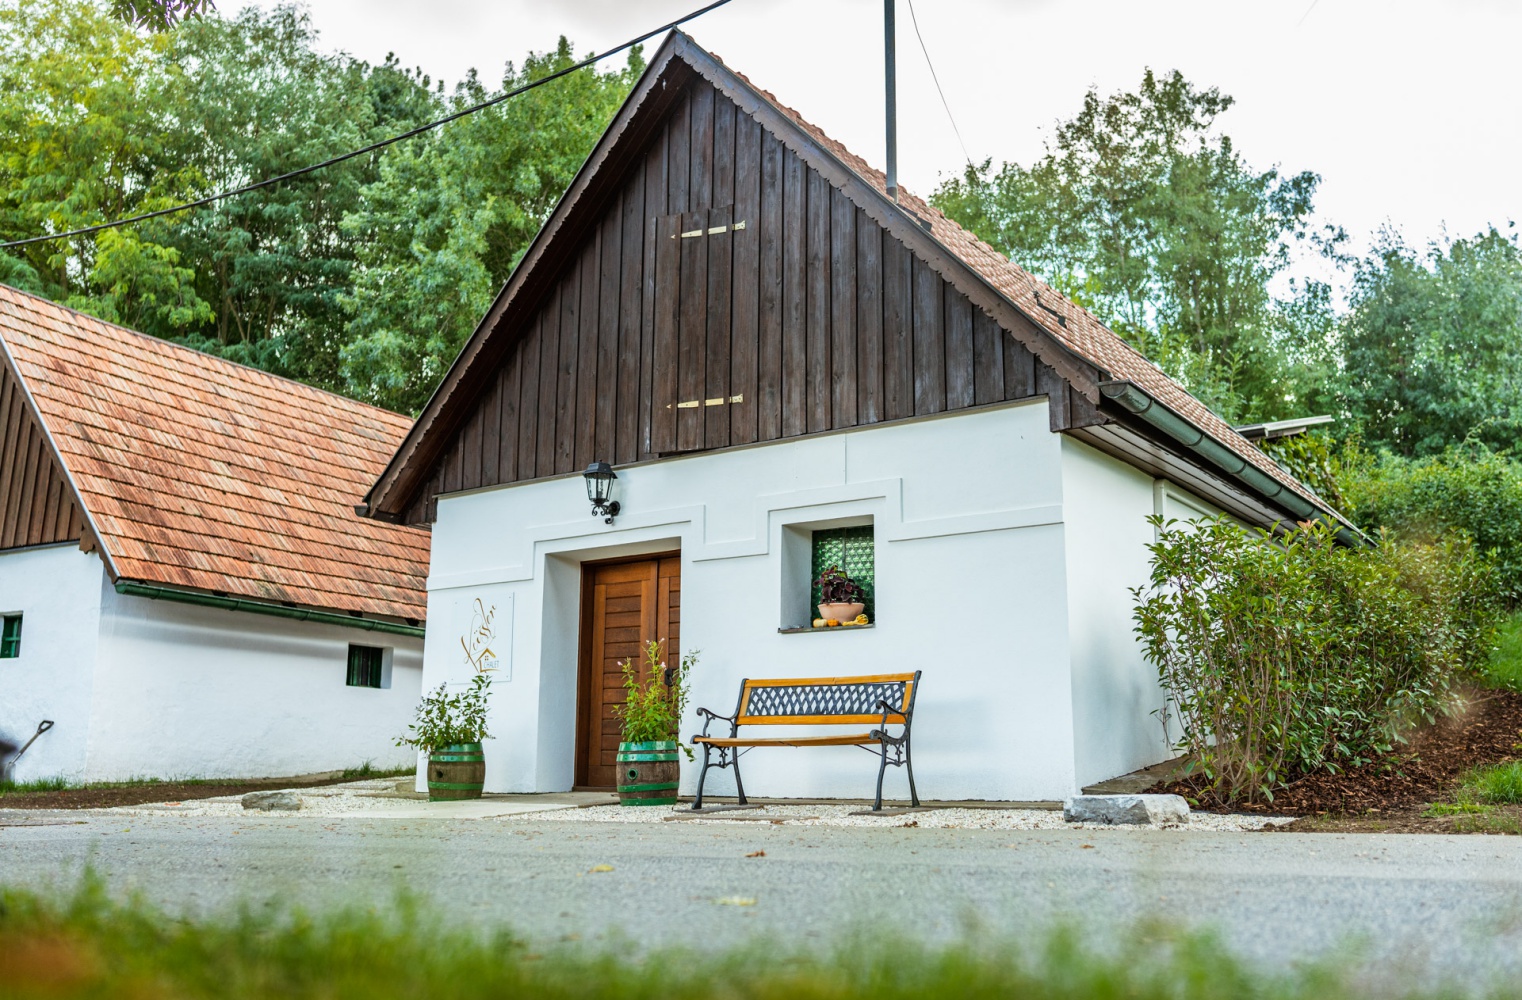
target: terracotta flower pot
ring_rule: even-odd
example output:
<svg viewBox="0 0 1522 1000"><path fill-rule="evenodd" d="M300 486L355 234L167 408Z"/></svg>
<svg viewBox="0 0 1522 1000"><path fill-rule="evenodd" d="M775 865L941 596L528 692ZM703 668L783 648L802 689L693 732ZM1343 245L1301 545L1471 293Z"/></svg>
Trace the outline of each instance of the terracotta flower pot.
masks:
<svg viewBox="0 0 1522 1000"><path fill-rule="evenodd" d="M834 619L844 622L853 620L863 613L865 605L860 603L825 603L817 606L821 617L825 619Z"/></svg>

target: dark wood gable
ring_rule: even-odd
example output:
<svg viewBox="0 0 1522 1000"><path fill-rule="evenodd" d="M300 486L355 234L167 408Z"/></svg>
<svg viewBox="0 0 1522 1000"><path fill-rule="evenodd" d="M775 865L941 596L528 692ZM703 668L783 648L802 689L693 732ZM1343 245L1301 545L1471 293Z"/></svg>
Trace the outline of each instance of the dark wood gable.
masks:
<svg viewBox="0 0 1522 1000"><path fill-rule="evenodd" d="M0 550L82 540L85 528L83 516L57 457L10 366L0 359Z"/></svg>
<svg viewBox="0 0 1522 1000"><path fill-rule="evenodd" d="M705 79L693 72L674 93L659 94L664 111L633 153L620 158L617 179L576 232L560 229L556 257L541 256L538 297L496 332L509 346L458 408L452 431L405 508L410 523L433 521L436 495L577 472L598 459L621 465L673 455L790 438L1043 395L1051 398L1053 430L1094 418L1094 411L1060 376L808 163Z"/></svg>

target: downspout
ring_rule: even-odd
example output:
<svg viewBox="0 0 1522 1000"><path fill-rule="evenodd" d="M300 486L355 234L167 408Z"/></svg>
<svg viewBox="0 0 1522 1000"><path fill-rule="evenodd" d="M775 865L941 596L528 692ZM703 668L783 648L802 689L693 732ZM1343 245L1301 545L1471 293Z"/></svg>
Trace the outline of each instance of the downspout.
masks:
<svg viewBox="0 0 1522 1000"><path fill-rule="evenodd" d="M114 585L118 594L257 614L419 638L425 635L425 626L415 626L375 619L229 597L121 580Z"/></svg>
<svg viewBox="0 0 1522 1000"><path fill-rule="evenodd" d="M1364 546L1372 544L1366 535L1348 526L1333 512L1321 509L1214 438L1161 403L1131 380L1100 382L1099 388L1103 396L1197 457L1202 459L1252 491L1288 511L1296 521L1319 520L1336 529L1336 539L1351 547Z"/></svg>

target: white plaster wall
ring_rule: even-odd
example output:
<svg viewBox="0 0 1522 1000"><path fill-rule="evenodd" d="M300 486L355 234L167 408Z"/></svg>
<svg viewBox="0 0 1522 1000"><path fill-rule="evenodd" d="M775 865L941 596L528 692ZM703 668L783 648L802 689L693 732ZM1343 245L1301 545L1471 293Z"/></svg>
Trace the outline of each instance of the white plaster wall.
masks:
<svg viewBox="0 0 1522 1000"><path fill-rule="evenodd" d="M621 469L618 488L624 512L610 528L589 514L579 475L443 498L434 532L424 686L468 680L471 668L460 654L459 636L440 627L448 612L483 595L510 600L512 679L495 682L486 788L493 791L558 791L570 786L573 765L580 564L584 560L681 549L683 647L702 651L693 679L693 705L731 711L743 676L806 676L925 671L914 722L916 777L922 797L1048 800L1069 794L1075 783L1062 518L1062 455L1058 437L1050 433L1044 400L1027 404ZM872 630L782 636L785 526L868 516L876 525L877 624ZM743 762L746 790L754 795L858 797L871 793L876 758L857 748L755 750ZM902 771L890 771L885 792L902 797L908 788ZM711 772L709 790L721 794L734 788L729 773ZM684 791L695 788L696 768L683 765ZM700 726L694 713L683 733Z"/></svg>
<svg viewBox="0 0 1522 1000"><path fill-rule="evenodd" d="M55 726L36 741L16 765L13 776L20 781L56 777L78 780L85 774L88 731L104 569L99 557L70 544L0 553L0 614L23 613L21 656L0 660L0 738L24 745L44 719L54 720Z"/></svg>
<svg viewBox="0 0 1522 1000"><path fill-rule="evenodd" d="M416 638L119 595L106 583L101 587L102 623L86 775L89 780L116 780L134 777L245 777L293 775L358 766L367 759L377 767L409 766L413 753L392 744L409 723L420 694L422 641ZM346 686L347 648L350 643L391 648L390 688L376 689Z"/></svg>
<svg viewBox="0 0 1522 1000"><path fill-rule="evenodd" d="M1154 530L1147 520L1163 492L1155 491L1153 478L1072 438L1062 438L1063 492L1067 550L1069 624L1071 635L1076 777L1080 787L1130 772L1172 757L1157 711L1165 702L1153 668L1145 659L1133 632L1131 588L1146 586L1150 572L1148 546L1154 539Z"/></svg>

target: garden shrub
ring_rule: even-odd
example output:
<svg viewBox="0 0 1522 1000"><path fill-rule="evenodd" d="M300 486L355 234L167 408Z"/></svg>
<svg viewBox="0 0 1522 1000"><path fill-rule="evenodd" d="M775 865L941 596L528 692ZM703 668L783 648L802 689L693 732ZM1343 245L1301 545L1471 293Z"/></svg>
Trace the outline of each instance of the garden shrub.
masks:
<svg viewBox="0 0 1522 1000"><path fill-rule="evenodd" d="M1511 607L1522 603L1522 462L1482 448L1455 448L1438 457L1414 461L1387 454L1376 458L1349 446L1341 457L1338 477L1347 501L1346 513L1368 532L1386 528L1405 536L1435 537L1453 528L1470 535L1481 551L1493 552L1501 591Z"/></svg>
<svg viewBox="0 0 1522 1000"><path fill-rule="evenodd" d="M1273 790L1300 774L1356 766L1390 752L1404 723L1432 719L1451 703L1455 679L1484 668L1500 613L1490 565L1467 537L1452 533L1432 542L1383 536L1374 548L1353 549L1335 543L1333 529L1314 521L1278 536L1221 518L1183 524L1152 519L1159 537L1152 547L1151 587L1134 590L1136 630L1148 659L1156 666L1168 700L1162 719L1178 749L1191 754L1209 795L1219 800L1272 798Z"/></svg>

